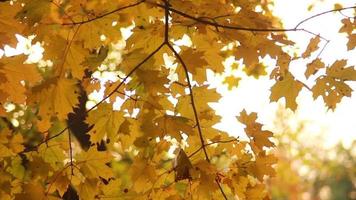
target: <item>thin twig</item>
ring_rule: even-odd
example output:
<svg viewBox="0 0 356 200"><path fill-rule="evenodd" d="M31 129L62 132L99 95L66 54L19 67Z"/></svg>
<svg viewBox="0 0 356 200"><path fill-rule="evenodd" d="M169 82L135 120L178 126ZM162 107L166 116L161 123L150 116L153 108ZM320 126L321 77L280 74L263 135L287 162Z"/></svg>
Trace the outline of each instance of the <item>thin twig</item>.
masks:
<svg viewBox="0 0 356 200"><path fill-rule="evenodd" d="M75 37L77 34L81 26L79 25L76 29L73 34L73 36L69 42L68 41L68 37L67 39L67 43L68 43L65 49L64 48L64 53L62 62L59 73L62 78L63 74L63 70L65 63L67 59L68 54L70 50L70 49ZM69 30L69 32L68 35L70 32Z"/></svg>
<svg viewBox="0 0 356 200"><path fill-rule="evenodd" d="M318 59L320 57L322 53L325 49L328 44L329 44L330 40L327 40L326 42L318 54L317 57Z"/></svg>
<svg viewBox="0 0 356 200"><path fill-rule="evenodd" d="M219 181L216 177L215 180L220 190L220 191L222 194L225 200L227 200L228 199Z"/></svg>
<svg viewBox="0 0 356 200"><path fill-rule="evenodd" d="M351 7L346 7L338 9L334 9L322 12L311 16L307 18L306 18L298 23L294 28L294 29L298 29L299 26L308 21L312 19L320 16L326 14L334 12L336 12L349 9L355 9L356 7L356 6L349 6Z"/></svg>
<svg viewBox="0 0 356 200"><path fill-rule="evenodd" d="M205 143L202 132L199 120L198 113L195 103L193 90L192 89L192 85L189 76L189 72L187 67L184 61L178 53L169 42L167 45L171 50L179 61L183 67L186 77L188 85L189 93L190 98L194 115L196 122L198 130L199 136L203 149L206 159L206 160L210 162L207 152L205 148Z"/></svg>
<svg viewBox="0 0 356 200"><path fill-rule="evenodd" d="M214 144L227 143L234 142L234 141L238 142L240 140L236 139L230 139L232 140L221 141L217 141L205 144L205 146L209 146ZM190 158L199 152L202 148L202 146L188 156L188 158Z"/></svg>
<svg viewBox="0 0 356 200"><path fill-rule="evenodd" d="M71 169L71 173L72 177L74 175L73 162L73 153L72 149L73 151L72 146L71 131L68 131L68 136L69 142L68 140L69 145L70 163Z"/></svg>
<svg viewBox="0 0 356 200"><path fill-rule="evenodd" d="M312 92L312 89L307 85L303 82L299 80L296 79L296 81L303 85L303 86L311 92Z"/></svg>

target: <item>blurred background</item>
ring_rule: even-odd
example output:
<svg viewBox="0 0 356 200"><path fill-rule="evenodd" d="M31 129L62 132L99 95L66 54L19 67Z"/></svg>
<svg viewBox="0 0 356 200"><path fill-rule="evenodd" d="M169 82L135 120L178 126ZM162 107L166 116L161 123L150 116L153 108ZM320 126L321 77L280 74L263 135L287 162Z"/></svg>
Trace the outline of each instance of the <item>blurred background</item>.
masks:
<svg viewBox="0 0 356 200"><path fill-rule="evenodd" d="M258 112L260 121L265 125L265 129L275 132L276 154L280 161L276 167L277 173L276 177L268 179L269 189L273 200L347 200L356 199L356 131L355 127L356 103L356 84L351 85L354 91L351 98L344 98L334 111L328 109L320 98L314 100L310 91L303 89L297 98L298 109L294 112L285 108L283 99L276 103L271 103L269 99L270 92L269 88L274 84L267 76L260 76L258 80L253 77L247 77L243 71L235 70L227 70L225 75L218 77L211 75L211 81L216 86L223 97L219 103L214 105L223 118L221 123L217 127L239 137L244 139L243 128L240 124L236 122L236 117L241 110L245 108L248 112ZM310 21L302 26L330 40L320 57L328 64L332 64L337 59L347 59L349 66L356 66L356 50L347 52L345 35L338 32L341 26L340 20L345 16L356 16L352 10L340 13L336 12L324 15ZM335 4L339 3L344 7L356 5L354 0L344 0L340 1L330 0L301 0L295 1L275 0L274 9L276 15L280 17L285 28L292 28L302 20L314 14L333 9ZM303 52L312 36L301 32L287 32L287 36L297 43L290 51ZM290 67L293 74L309 86L313 86L313 80L305 80L304 75L306 64L312 60L303 59L293 63ZM242 79L238 82L238 87L231 90L226 86L221 85L225 77L231 75ZM275 63L269 59L265 60L267 75L273 67ZM236 62L232 57L228 65Z"/></svg>

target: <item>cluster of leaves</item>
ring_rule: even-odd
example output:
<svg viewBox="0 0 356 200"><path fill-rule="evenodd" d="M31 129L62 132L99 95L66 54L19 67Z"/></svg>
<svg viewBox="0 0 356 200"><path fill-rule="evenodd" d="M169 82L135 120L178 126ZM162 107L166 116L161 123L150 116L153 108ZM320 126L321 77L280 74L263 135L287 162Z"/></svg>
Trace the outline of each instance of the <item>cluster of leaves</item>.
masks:
<svg viewBox="0 0 356 200"><path fill-rule="evenodd" d="M257 76L264 71L259 59L269 56L278 62L270 77L277 81L271 90L271 101L277 101L284 96L287 107L295 110L297 106L295 99L302 88L307 86L298 81L288 69L289 63L296 59L283 50L284 46L292 45L283 32L292 31L307 32L314 37L301 57L308 58L318 49L318 43L325 38L300 27L304 22L318 16L307 18L294 28L282 29L278 19L271 13L269 1L231 0L198 1L182 0L120 0L116 1L94 0L69 0L63 1L35 0L19 0L0 2L0 44L14 44L14 34L35 35L45 49L43 60L50 60L52 65L41 71L36 64L27 64L24 55L0 59L0 114L1 118L0 143L0 195L1 199L166 199L268 199L263 177L275 175L272 166L277 160L267 149L275 145L269 140L273 133L262 129L262 124L256 122L257 114L242 111L237 119L244 125L250 141L241 141L213 128L220 118L208 104L219 101L220 95L208 85L206 75L207 69L217 73L224 73L223 61L230 55L242 60L247 74ZM328 68L317 57L307 68L306 77L310 76L320 69L326 68L326 73L317 78L315 86L310 90L315 97L322 96L327 106L334 108L343 97L351 95L351 88L344 82L356 79L353 67L345 67L347 61L337 61ZM100 89L100 81L91 76L99 66L107 61L112 44L124 39L119 28L133 26L132 35L127 39L121 62L113 67L118 74L118 80L107 84L104 98L89 109L85 109L86 95ZM356 23L354 18L346 18L341 32L349 34L349 50L355 48L354 31ZM193 45L177 45L177 41L187 36ZM113 104L117 98L123 100L119 110L113 110ZM11 122L16 112L21 125L16 128ZM180 146L175 157L169 154L173 144ZM16 109L7 113L4 108L10 101ZM329 12L343 10L351 8L337 8ZM262 11L256 11L255 7L260 7Z"/></svg>

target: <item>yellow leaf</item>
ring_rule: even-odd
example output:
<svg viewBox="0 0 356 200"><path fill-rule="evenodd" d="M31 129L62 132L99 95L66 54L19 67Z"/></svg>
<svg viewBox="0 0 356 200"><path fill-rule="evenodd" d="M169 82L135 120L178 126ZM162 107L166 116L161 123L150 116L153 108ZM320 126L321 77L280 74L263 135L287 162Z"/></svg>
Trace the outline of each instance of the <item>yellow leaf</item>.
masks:
<svg viewBox="0 0 356 200"><path fill-rule="evenodd" d="M223 82L223 83L228 85L228 89L231 90L232 90L232 88L236 87L237 89L240 79L241 81L241 78L233 76L234 75L232 75L225 77L224 81Z"/></svg>
<svg viewBox="0 0 356 200"><path fill-rule="evenodd" d="M189 72L193 74L193 78L196 75L198 75L197 70L199 68L204 69L208 64L206 60L204 58L204 52L195 49L189 48L182 51L181 56L187 66Z"/></svg>
<svg viewBox="0 0 356 200"><path fill-rule="evenodd" d="M264 176L274 176L275 174L275 169L271 166L277 163L277 158L273 155L266 155L266 153L264 152L262 152L257 155L256 156L256 161L248 167L248 170L252 172L255 175L258 180L263 181Z"/></svg>
<svg viewBox="0 0 356 200"><path fill-rule="evenodd" d="M217 93L215 89L208 89L208 86L201 86L199 87L193 87L193 94L195 98L195 102L197 111L201 113L205 111L211 110L211 108L208 103L212 102L216 102L220 99L221 95ZM191 100L189 95L185 95L178 98L177 111L182 114L182 116L186 117L190 119L194 119L194 116L192 110L191 104Z"/></svg>
<svg viewBox="0 0 356 200"><path fill-rule="evenodd" d="M263 151L263 147L274 147L274 144L268 139L272 138L273 134L272 132L266 130L262 130L262 124L256 122L257 117L257 113L255 113L247 114L245 110L243 110L238 118L238 120L242 123L246 125L245 131L247 135L250 139L250 144L253 151L257 154Z"/></svg>
<svg viewBox="0 0 356 200"><path fill-rule="evenodd" d="M131 178L134 183L134 187L133 185L135 191L140 192L146 191L150 188L157 178L157 174L156 173L155 168L147 159L143 158L135 158L131 167L129 171Z"/></svg>
<svg viewBox="0 0 356 200"><path fill-rule="evenodd" d="M90 112L89 111L88 117L86 121L89 125L93 125L93 128L89 131L90 137L90 141L93 143L99 143L102 139L107 138L114 142L118 135L119 130L121 123L125 121L124 120L123 113L119 111L113 110L111 104L103 103L99 105L97 109Z"/></svg>
<svg viewBox="0 0 356 200"><path fill-rule="evenodd" d="M15 17L16 13L23 7L19 4L13 4L13 5L9 3L1 3L0 6L0 11L1 9L0 16L0 28L1 26L0 35L0 47L4 44L11 45L16 45L17 41L15 37L14 33L21 33L23 28L23 24L16 20Z"/></svg>
<svg viewBox="0 0 356 200"><path fill-rule="evenodd" d="M26 96L25 97L26 87L34 85L42 79L36 65L32 64L23 64L25 60L25 56L13 56L15 57L1 58L0 66L0 74L1 78L6 80L1 80L0 91L4 92L7 97L7 101L12 101L16 103L24 103ZM24 84L20 83L23 81Z"/></svg>
<svg viewBox="0 0 356 200"><path fill-rule="evenodd" d="M343 7L341 4L337 3L334 4L334 9L337 10L344 8Z"/></svg>
<svg viewBox="0 0 356 200"><path fill-rule="evenodd" d="M86 152L82 152L79 154L75 156L76 161L80 167L80 172L83 173L86 178L97 178L101 177L107 180L112 177L114 176L113 171L113 169L106 164L112 162L113 156L107 151L100 151L100 152L95 148L97 147L92 147Z"/></svg>
<svg viewBox="0 0 356 200"><path fill-rule="evenodd" d="M348 38L349 40L347 44L347 48L349 51L354 49L356 46L356 35L355 33L348 36Z"/></svg>
<svg viewBox="0 0 356 200"><path fill-rule="evenodd" d="M312 62L307 64L307 71L306 69L305 74L306 78L308 78L312 75L313 75L320 69L324 68L325 66L325 64L320 60L322 59L318 58L312 61Z"/></svg>
<svg viewBox="0 0 356 200"><path fill-rule="evenodd" d="M89 23L86 23L79 27L78 33L76 35L76 40L85 42L84 43L84 47L88 49L94 49L98 48L102 45L107 45L111 42L115 43L119 41L121 38L120 28L116 25L112 24L118 19L118 16L114 14L115 15L110 15L94 20ZM74 19L78 21L83 21L83 20L82 16L78 17L78 19ZM100 37L105 36L106 40L102 41Z"/></svg>
<svg viewBox="0 0 356 200"><path fill-rule="evenodd" d="M356 71L353 66L347 67L345 67L347 63L347 60L337 60L339 61L335 61L326 71L327 75L333 78L339 79L343 81L351 80L354 81L356 80Z"/></svg>
<svg viewBox="0 0 356 200"><path fill-rule="evenodd" d="M313 98L315 99L319 96L323 96L322 97L326 105L330 108L334 110L336 108L336 104L340 102L344 96L350 97L351 95L352 89L347 84L342 81L333 79L333 78L326 76L327 77L322 77L318 79L317 79L316 83L312 89L313 94Z"/></svg>
<svg viewBox="0 0 356 200"><path fill-rule="evenodd" d="M97 181L98 180L94 179L87 178L84 182L79 184L80 185L76 185L76 189L78 194L81 198L82 199L89 200L93 200L97 199L96 196L99 190Z"/></svg>
<svg viewBox="0 0 356 200"><path fill-rule="evenodd" d="M29 26L33 26L36 23L40 22L44 16L49 14L50 10L51 2L47 0L26 0L22 3L24 3L24 5L22 9L18 14L17 12L16 18L18 18L23 21L28 23Z"/></svg>
<svg viewBox="0 0 356 200"><path fill-rule="evenodd" d="M299 93L303 86L302 84L294 79L293 75L288 72L287 72L284 77L279 77L283 80L277 80L277 82L272 86L271 91L270 100L272 101L276 101L283 97L285 98L286 106L286 107L291 109L291 110L295 111L297 107L296 99Z"/></svg>
<svg viewBox="0 0 356 200"><path fill-rule="evenodd" d="M348 18L345 18L340 21L343 23L343 26L340 28L339 33L348 33L346 34L351 35L353 31L356 26L356 22L354 21L355 22L350 22L352 21Z"/></svg>
<svg viewBox="0 0 356 200"><path fill-rule="evenodd" d="M184 117L178 116L165 115L155 120L159 125L159 127L163 130L166 135L170 135L177 139L179 142L182 138L181 134L184 133L188 135L193 135L194 131L193 124L193 122L188 119Z"/></svg>
<svg viewBox="0 0 356 200"><path fill-rule="evenodd" d="M244 69L245 72L248 76L252 76L257 79L258 78L260 77L258 76L262 76L267 74L266 69L265 71L266 67L263 64L259 63L257 63L251 66L246 66Z"/></svg>
<svg viewBox="0 0 356 200"><path fill-rule="evenodd" d="M56 79L50 79L40 85L32 88L32 94L29 98L29 102L36 103L39 105L39 114L43 120L50 119L50 117L56 117L60 120L67 119L67 114L73 111L73 107L74 107L79 103L78 96L79 92L78 91L77 80L73 79L59 78L60 79L54 78Z"/></svg>
<svg viewBox="0 0 356 200"><path fill-rule="evenodd" d="M305 51L302 55L303 58L307 58L308 57L315 51L319 48L318 46L320 41L320 37L319 36L315 36L317 37L311 38L306 50Z"/></svg>

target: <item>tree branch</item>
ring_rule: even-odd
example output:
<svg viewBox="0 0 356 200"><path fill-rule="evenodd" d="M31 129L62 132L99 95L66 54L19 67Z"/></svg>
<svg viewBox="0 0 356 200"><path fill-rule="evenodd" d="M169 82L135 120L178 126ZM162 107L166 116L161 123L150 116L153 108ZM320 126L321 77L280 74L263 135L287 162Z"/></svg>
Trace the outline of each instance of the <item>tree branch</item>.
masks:
<svg viewBox="0 0 356 200"><path fill-rule="evenodd" d="M326 14L334 12L338 12L343 10L352 9L356 9L356 6L349 6L351 7L347 7L338 9L334 9L326 11L316 14L304 19L297 24L294 28L294 29L298 29L299 26L308 21L312 19L320 16Z"/></svg>
<svg viewBox="0 0 356 200"><path fill-rule="evenodd" d="M219 23L210 21L204 20L204 17L195 17L171 7L169 7L169 11L173 12L186 18L205 24L217 27L236 30L244 31L261 32L283 32L300 31L304 31L313 34L315 34L311 32L306 30L307 29L298 28L299 26L309 20L328 13L340 11L348 9L351 9L356 8L356 6L353 6L349 7L345 7L345 8L329 10L312 16L305 19L301 21L293 28L260 28L244 27L236 25L236 26L220 24ZM154 5L158 7L165 8L165 5L162 5L158 3L150 2L147 1L146 3L149 3Z"/></svg>
<svg viewBox="0 0 356 200"><path fill-rule="evenodd" d="M71 131L68 131L68 137L69 149L70 159L71 173L72 177L74 175L73 162L73 155L72 142L71 135Z"/></svg>
<svg viewBox="0 0 356 200"><path fill-rule="evenodd" d="M196 108L192 86L189 76L189 72L187 67L184 61L178 53L169 42L167 45L171 50L179 61L183 67L186 77L188 85L190 99L191 101L193 111L197 126L198 130L199 136L202 146L206 159L206 160L210 162L207 152L205 148L205 143L202 132L199 120L198 113L197 109Z"/></svg>
<svg viewBox="0 0 356 200"><path fill-rule="evenodd" d="M230 139L232 140L221 141L217 141L205 144L205 146L209 146L214 144L227 143L236 142L234 141L238 142L240 140L236 139ZM189 158L193 156L199 152L202 148L202 146L188 156L188 158Z"/></svg>

